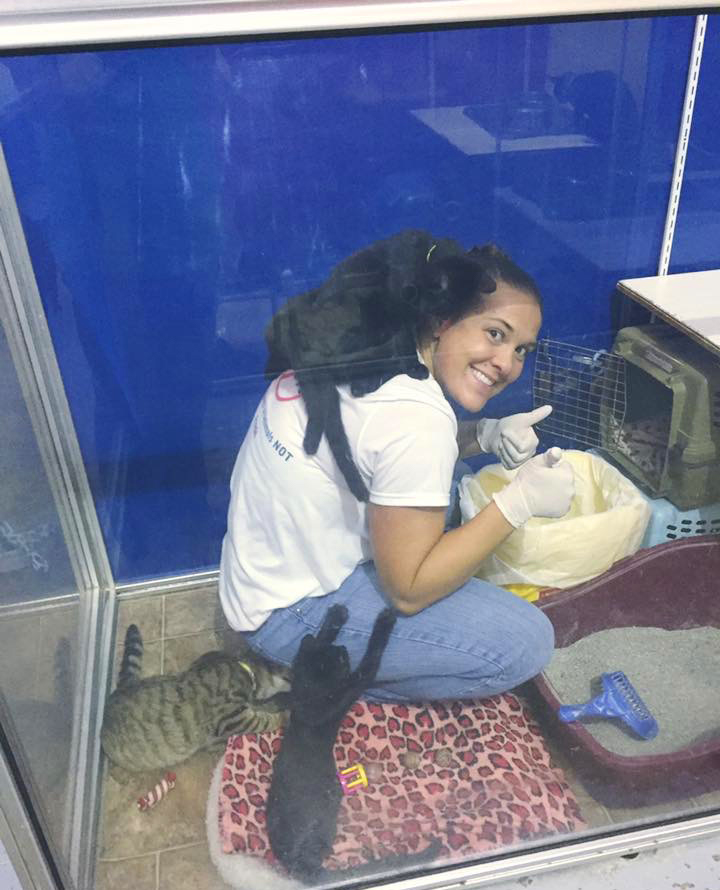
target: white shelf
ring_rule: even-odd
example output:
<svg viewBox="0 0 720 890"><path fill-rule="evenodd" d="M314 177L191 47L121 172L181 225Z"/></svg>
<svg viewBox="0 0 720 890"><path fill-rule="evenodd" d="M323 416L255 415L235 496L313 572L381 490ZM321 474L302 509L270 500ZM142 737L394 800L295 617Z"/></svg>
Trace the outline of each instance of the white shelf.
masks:
<svg viewBox="0 0 720 890"><path fill-rule="evenodd" d="M706 348L720 356L720 268L716 270L621 280L618 284L619 290L637 302L643 305L669 324L683 331Z"/></svg>
<svg viewBox="0 0 720 890"><path fill-rule="evenodd" d="M596 145L594 141L583 134L575 133L542 135L512 138L496 138L479 124L471 119L465 112L466 106L439 106L432 108L416 109L411 112L415 117L462 152L469 156L489 154L497 152L512 152L584 147Z"/></svg>

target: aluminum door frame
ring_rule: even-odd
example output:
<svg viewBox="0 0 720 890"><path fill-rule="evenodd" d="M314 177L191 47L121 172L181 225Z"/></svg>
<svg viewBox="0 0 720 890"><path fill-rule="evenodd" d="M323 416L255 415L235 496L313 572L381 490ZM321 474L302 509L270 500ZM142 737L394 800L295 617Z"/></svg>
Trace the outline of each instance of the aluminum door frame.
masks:
<svg viewBox="0 0 720 890"><path fill-rule="evenodd" d="M63 849L71 879L80 888L90 888L94 866L92 855L97 830L100 752L98 726L107 689L116 602L113 579L99 523L27 247L7 165L0 144L0 316L58 514L76 583L79 613L76 659L76 677L69 770L73 783L67 797ZM17 797L18 788L0 771L0 799ZM39 871L32 878L42 883L44 877Z"/></svg>
<svg viewBox="0 0 720 890"><path fill-rule="evenodd" d="M25 890L61 890L42 851L35 827L23 803L20 791L16 784L4 750L0 745L0 838L18 878Z"/></svg>

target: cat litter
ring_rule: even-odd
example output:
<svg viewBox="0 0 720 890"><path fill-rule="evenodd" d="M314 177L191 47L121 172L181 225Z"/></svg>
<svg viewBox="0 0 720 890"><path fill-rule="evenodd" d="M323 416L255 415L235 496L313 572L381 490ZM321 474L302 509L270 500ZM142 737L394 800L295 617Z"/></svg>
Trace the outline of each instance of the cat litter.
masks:
<svg viewBox="0 0 720 890"><path fill-rule="evenodd" d="M652 627L624 627L598 631L556 652L545 672L545 678L561 704L571 704L589 699L599 692L596 685L599 677L608 670L621 670L625 672L661 728L656 737L649 740L639 739L618 720L590 719L584 721L583 726L603 748L615 754L630 757L673 753L720 735L720 697L717 693L717 677L720 670L720 629L712 627L670 630Z"/></svg>

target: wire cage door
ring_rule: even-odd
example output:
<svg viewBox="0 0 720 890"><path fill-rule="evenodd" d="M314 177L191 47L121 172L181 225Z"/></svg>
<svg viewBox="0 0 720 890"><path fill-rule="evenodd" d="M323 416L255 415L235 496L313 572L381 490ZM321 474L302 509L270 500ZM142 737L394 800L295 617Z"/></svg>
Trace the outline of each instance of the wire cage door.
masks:
<svg viewBox="0 0 720 890"><path fill-rule="evenodd" d="M549 403L553 408L553 412L538 425L539 432L567 441L570 446L610 447L616 444L625 419L626 409L626 363L623 357L606 351L583 347L564 342L545 339L538 342L533 382L533 401L536 408Z"/></svg>

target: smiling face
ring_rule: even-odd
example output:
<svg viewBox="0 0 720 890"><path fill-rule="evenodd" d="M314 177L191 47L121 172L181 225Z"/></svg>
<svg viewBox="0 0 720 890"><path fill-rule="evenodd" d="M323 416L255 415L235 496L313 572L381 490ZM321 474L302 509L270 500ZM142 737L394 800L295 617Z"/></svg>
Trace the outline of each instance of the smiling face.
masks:
<svg viewBox="0 0 720 890"><path fill-rule="evenodd" d="M433 342L421 352L431 372L447 396L474 414L481 410L487 401L517 379L522 371L526 355L534 349L541 322L541 311L535 299L525 292L499 281L495 292L484 297L483 309L454 323L446 322L441 325Z"/></svg>

